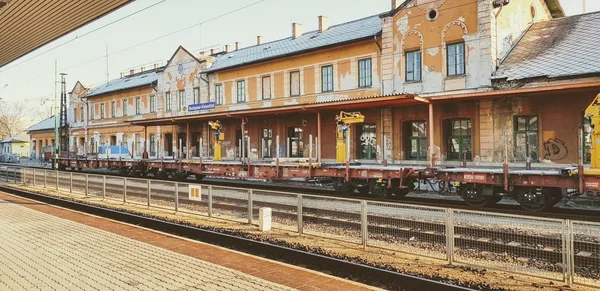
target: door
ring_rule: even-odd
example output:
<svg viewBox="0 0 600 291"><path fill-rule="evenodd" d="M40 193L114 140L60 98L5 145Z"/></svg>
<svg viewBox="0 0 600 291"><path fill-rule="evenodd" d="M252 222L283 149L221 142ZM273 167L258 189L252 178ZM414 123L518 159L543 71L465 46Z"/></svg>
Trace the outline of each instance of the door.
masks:
<svg viewBox="0 0 600 291"><path fill-rule="evenodd" d="M168 157L169 156L173 157L173 134L171 133L165 133L164 135L164 139L165 151Z"/></svg>
<svg viewBox="0 0 600 291"><path fill-rule="evenodd" d="M472 159L471 127L471 119L457 119L455 120L449 120L449 127L447 130L449 134L448 141L448 160L462 160L463 156L466 156L467 161Z"/></svg>
<svg viewBox="0 0 600 291"><path fill-rule="evenodd" d="M359 155L358 155L360 159L376 159L376 124L362 124L359 128L358 142L359 144Z"/></svg>
<svg viewBox="0 0 600 291"><path fill-rule="evenodd" d="M289 157L303 157L303 150L304 146L303 141L303 129L299 127L291 127L288 131L289 144L288 149L289 153L290 153Z"/></svg>
<svg viewBox="0 0 600 291"><path fill-rule="evenodd" d="M179 132L177 136L177 140L176 140L179 153L178 157L182 158L186 158L187 146L187 136L185 132Z"/></svg>

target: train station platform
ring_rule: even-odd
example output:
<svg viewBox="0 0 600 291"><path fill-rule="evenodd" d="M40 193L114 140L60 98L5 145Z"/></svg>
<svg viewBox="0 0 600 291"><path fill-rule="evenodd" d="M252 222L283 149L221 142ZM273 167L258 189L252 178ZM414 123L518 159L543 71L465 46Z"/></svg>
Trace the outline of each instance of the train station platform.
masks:
<svg viewBox="0 0 600 291"><path fill-rule="evenodd" d="M0 192L0 290L346 290L376 290L371 287L317 272L203 243L197 242L118 222L52 206Z"/></svg>

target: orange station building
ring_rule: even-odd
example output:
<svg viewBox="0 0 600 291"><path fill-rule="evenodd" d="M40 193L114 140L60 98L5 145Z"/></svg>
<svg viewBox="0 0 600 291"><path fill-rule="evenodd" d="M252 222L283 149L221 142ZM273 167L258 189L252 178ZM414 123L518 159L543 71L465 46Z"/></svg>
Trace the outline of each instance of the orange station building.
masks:
<svg viewBox="0 0 600 291"><path fill-rule="evenodd" d="M365 117L365 123L352 125L350 159L368 163L436 164L457 165L464 159L481 165L503 162L506 155L509 162L524 162L565 164L576 163L579 152L586 153L586 135L578 142L578 128L587 128L582 113L600 89L599 66L581 66L582 61L558 52L583 53L584 62L593 62L593 44L579 43L577 37L585 34L586 28L600 26L600 13L566 17L556 0L514 0L507 4L488 0L409 0L401 3L393 0L390 11L341 24L330 25L327 17L318 17L318 30L304 32L302 24L292 23L290 37L265 43L260 35L253 46L226 46L222 52L191 53L180 46L165 66L156 71L156 81L135 95L154 96L156 112L116 121L114 128L132 127L141 134L151 158L164 159L211 158L214 139L207 122L220 120L225 136L222 152L225 160L271 160L275 158L327 162L335 160L336 132L335 115L342 111L360 111ZM116 96L106 95L95 99L109 104ZM96 122L98 128L111 127Z"/></svg>

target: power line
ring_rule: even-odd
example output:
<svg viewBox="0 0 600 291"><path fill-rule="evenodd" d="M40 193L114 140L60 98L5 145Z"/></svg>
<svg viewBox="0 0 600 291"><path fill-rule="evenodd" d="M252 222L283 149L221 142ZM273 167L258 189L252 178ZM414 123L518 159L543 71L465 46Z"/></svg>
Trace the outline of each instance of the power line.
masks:
<svg viewBox="0 0 600 291"><path fill-rule="evenodd" d="M141 46L161 39L198 26L221 18L261 3L268 0L260 0L241 7L227 12L223 14L214 17L192 25L182 28L160 36L137 44L131 46L111 53L81 62L61 69L62 70L70 69L96 61L102 59L106 58L108 56L112 56L132 49ZM54 73L49 73L45 74L39 75L38 76L24 80L11 83L16 84L30 81L38 78L44 76L49 75ZM163 0L163 2L167 0Z"/></svg>

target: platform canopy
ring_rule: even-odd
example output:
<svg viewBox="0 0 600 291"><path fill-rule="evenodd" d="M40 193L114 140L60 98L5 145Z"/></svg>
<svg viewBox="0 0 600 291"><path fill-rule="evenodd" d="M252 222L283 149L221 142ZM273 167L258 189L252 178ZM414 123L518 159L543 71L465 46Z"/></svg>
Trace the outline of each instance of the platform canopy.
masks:
<svg viewBox="0 0 600 291"><path fill-rule="evenodd" d="M0 0L0 68L11 62L40 47L127 4L134 0L108 0L104 1L88 0L65 0L57 1L35 0Z"/></svg>

